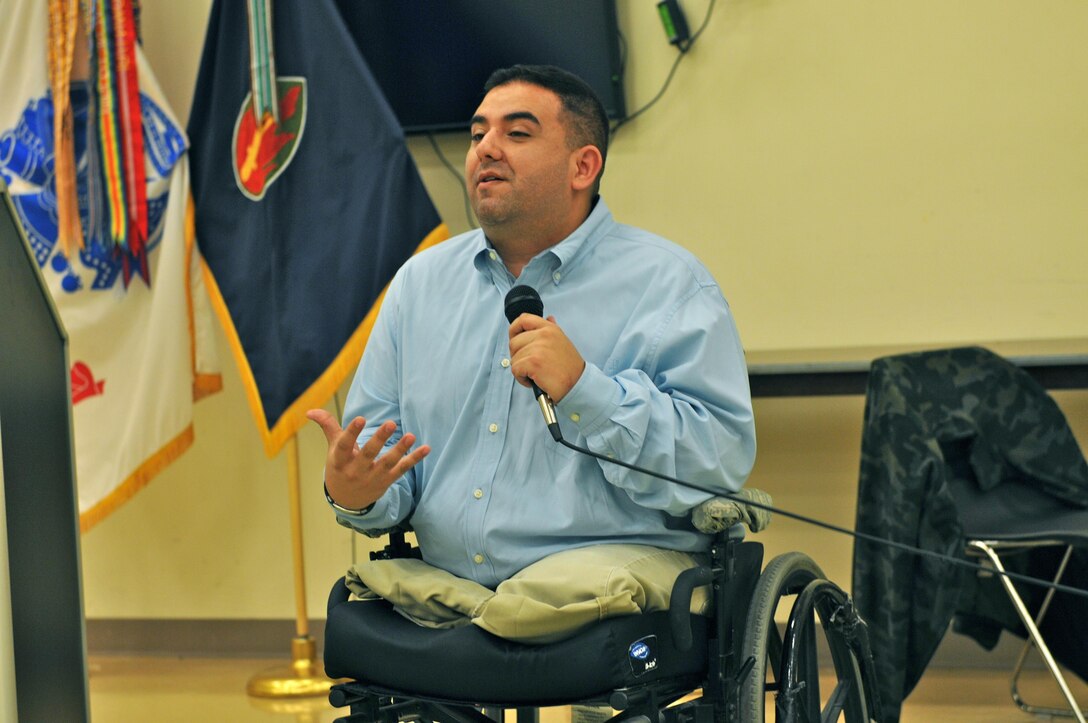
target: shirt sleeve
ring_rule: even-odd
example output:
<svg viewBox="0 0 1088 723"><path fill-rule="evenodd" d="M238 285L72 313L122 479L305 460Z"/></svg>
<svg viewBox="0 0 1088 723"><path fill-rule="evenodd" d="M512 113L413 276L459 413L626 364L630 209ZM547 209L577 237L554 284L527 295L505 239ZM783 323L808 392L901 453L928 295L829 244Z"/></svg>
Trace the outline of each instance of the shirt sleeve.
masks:
<svg viewBox="0 0 1088 723"><path fill-rule="evenodd" d="M676 303L630 341L621 341L609 364L619 370L610 374L589 362L578 382L556 408L566 422L573 422L586 446L592 451L709 488L732 492L740 489L751 470L755 459L755 430L747 373L740 341L728 307L717 286L704 285ZM625 490L635 503L680 516L710 496L603 460L598 463L607 481ZM641 357L624 344L645 344L648 338L654 346L643 368L624 368L621 360Z"/></svg>
<svg viewBox="0 0 1088 723"><path fill-rule="evenodd" d="M356 444L363 445L387 419L397 423L397 430L386 443L383 453L397 443L403 434L401 422L399 384L397 372L397 324L400 278L398 274L391 283L368 340L365 352L348 393L344 411L343 426L359 415L367 420ZM395 482L367 513L360 515L350 515L334 509L340 523L362 531L391 528L408 518L414 506L414 491L416 487L416 469L413 468Z"/></svg>

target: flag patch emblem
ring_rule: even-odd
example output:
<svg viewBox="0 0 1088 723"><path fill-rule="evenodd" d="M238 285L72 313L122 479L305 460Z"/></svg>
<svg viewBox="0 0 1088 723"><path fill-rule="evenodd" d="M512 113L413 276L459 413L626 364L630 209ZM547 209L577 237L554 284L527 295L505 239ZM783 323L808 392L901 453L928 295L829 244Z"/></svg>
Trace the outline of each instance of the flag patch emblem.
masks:
<svg viewBox="0 0 1088 723"><path fill-rule="evenodd" d="M268 188L288 167L300 143L305 126L307 90L305 77L279 77L276 82L279 101L279 123L266 113L259 121L253 107L252 92L246 95L235 123L232 140L233 166L236 183L240 191L250 200L257 201L263 198Z"/></svg>

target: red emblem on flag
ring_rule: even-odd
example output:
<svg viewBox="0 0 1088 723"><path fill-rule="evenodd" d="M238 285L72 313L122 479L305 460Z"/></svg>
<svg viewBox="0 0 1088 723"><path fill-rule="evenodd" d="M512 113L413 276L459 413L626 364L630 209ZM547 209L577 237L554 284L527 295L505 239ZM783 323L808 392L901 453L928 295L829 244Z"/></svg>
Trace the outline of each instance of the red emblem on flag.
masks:
<svg viewBox="0 0 1088 723"><path fill-rule="evenodd" d="M72 393L72 401L74 405L90 397L103 394L105 380L95 380L92 370L85 363L77 361L70 370Z"/></svg>
<svg viewBox="0 0 1088 723"><path fill-rule="evenodd" d="M235 124L233 138L233 164L235 177L238 187L247 198L257 201L264 197L267 189L289 165L297 149L305 128L306 104L306 80L301 77L277 77L279 124L269 113L258 119L253 109L252 94L247 94Z"/></svg>

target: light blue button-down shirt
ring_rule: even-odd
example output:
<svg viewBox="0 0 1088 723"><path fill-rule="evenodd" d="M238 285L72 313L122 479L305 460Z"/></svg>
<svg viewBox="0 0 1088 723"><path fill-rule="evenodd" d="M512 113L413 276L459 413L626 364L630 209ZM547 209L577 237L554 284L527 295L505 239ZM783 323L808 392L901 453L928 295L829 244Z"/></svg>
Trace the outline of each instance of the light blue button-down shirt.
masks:
<svg viewBox="0 0 1088 723"><path fill-rule="evenodd" d="M411 258L392 280L346 402L345 421L360 415L368 420L359 444L384 420L395 420L400 432L410 432L433 450L421 463L395 483L366 515L339 517L359 530L389 527L409 517L426 562L491 587L552 552L597 543L637 543L688 551L705 551L709 540L674 520L708 496L568 450L551 439L531 390L517 383L509 369L508 325L503 299L513 284L531 285L587 363L582 377L556 408L564 438L594 451L709 487L737 491L754 464L755 434L745 360L729 308L711 274L689 252L653 234L617 223L601 199L586 221L564 241L533 258L515 280L480 230L460 235Z"/></svg>

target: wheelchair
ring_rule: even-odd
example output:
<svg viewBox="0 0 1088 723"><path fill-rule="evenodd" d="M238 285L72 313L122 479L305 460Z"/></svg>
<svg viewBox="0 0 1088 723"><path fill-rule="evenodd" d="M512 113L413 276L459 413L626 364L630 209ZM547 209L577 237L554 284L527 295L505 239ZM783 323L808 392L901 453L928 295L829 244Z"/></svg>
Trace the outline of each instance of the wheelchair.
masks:
<svg viewBox="0 0 1088 723"><path fill-rule="evenodd" d="M866 624L858 615L849 596L826 577L811 557L797 551L779 555L762 569L763 544L745 540L745 525L727 520L713 536L708 564L683 571L674 584L668 610L607 619L555 644L530 645L501 639L473 625L448 629L423 628L401 616L386 601L352 601L342 578L330 592L323 659L327 676L341 680L329 693L332 706L350 710L338 723L396 723L400 721L434 721L440 723L488 723L504 721L509 710L518 723L537 723L540 708L565 705L610 708L617 713L607 723L752 723L768 719L767 698L772 693L776 721L794 723L843 720L854 723L882 720ZM370 554L372 559L418 555L400 530L391 532L387 548ZM820 650L830 657L836 679L833 689L822 696L819 675ZM694 589L709 586L710 611L699 616L688 611ZM785 598L793 598L784 634L780 634L774 613ZM818 649L817 617L828 645Z"/></svg>

